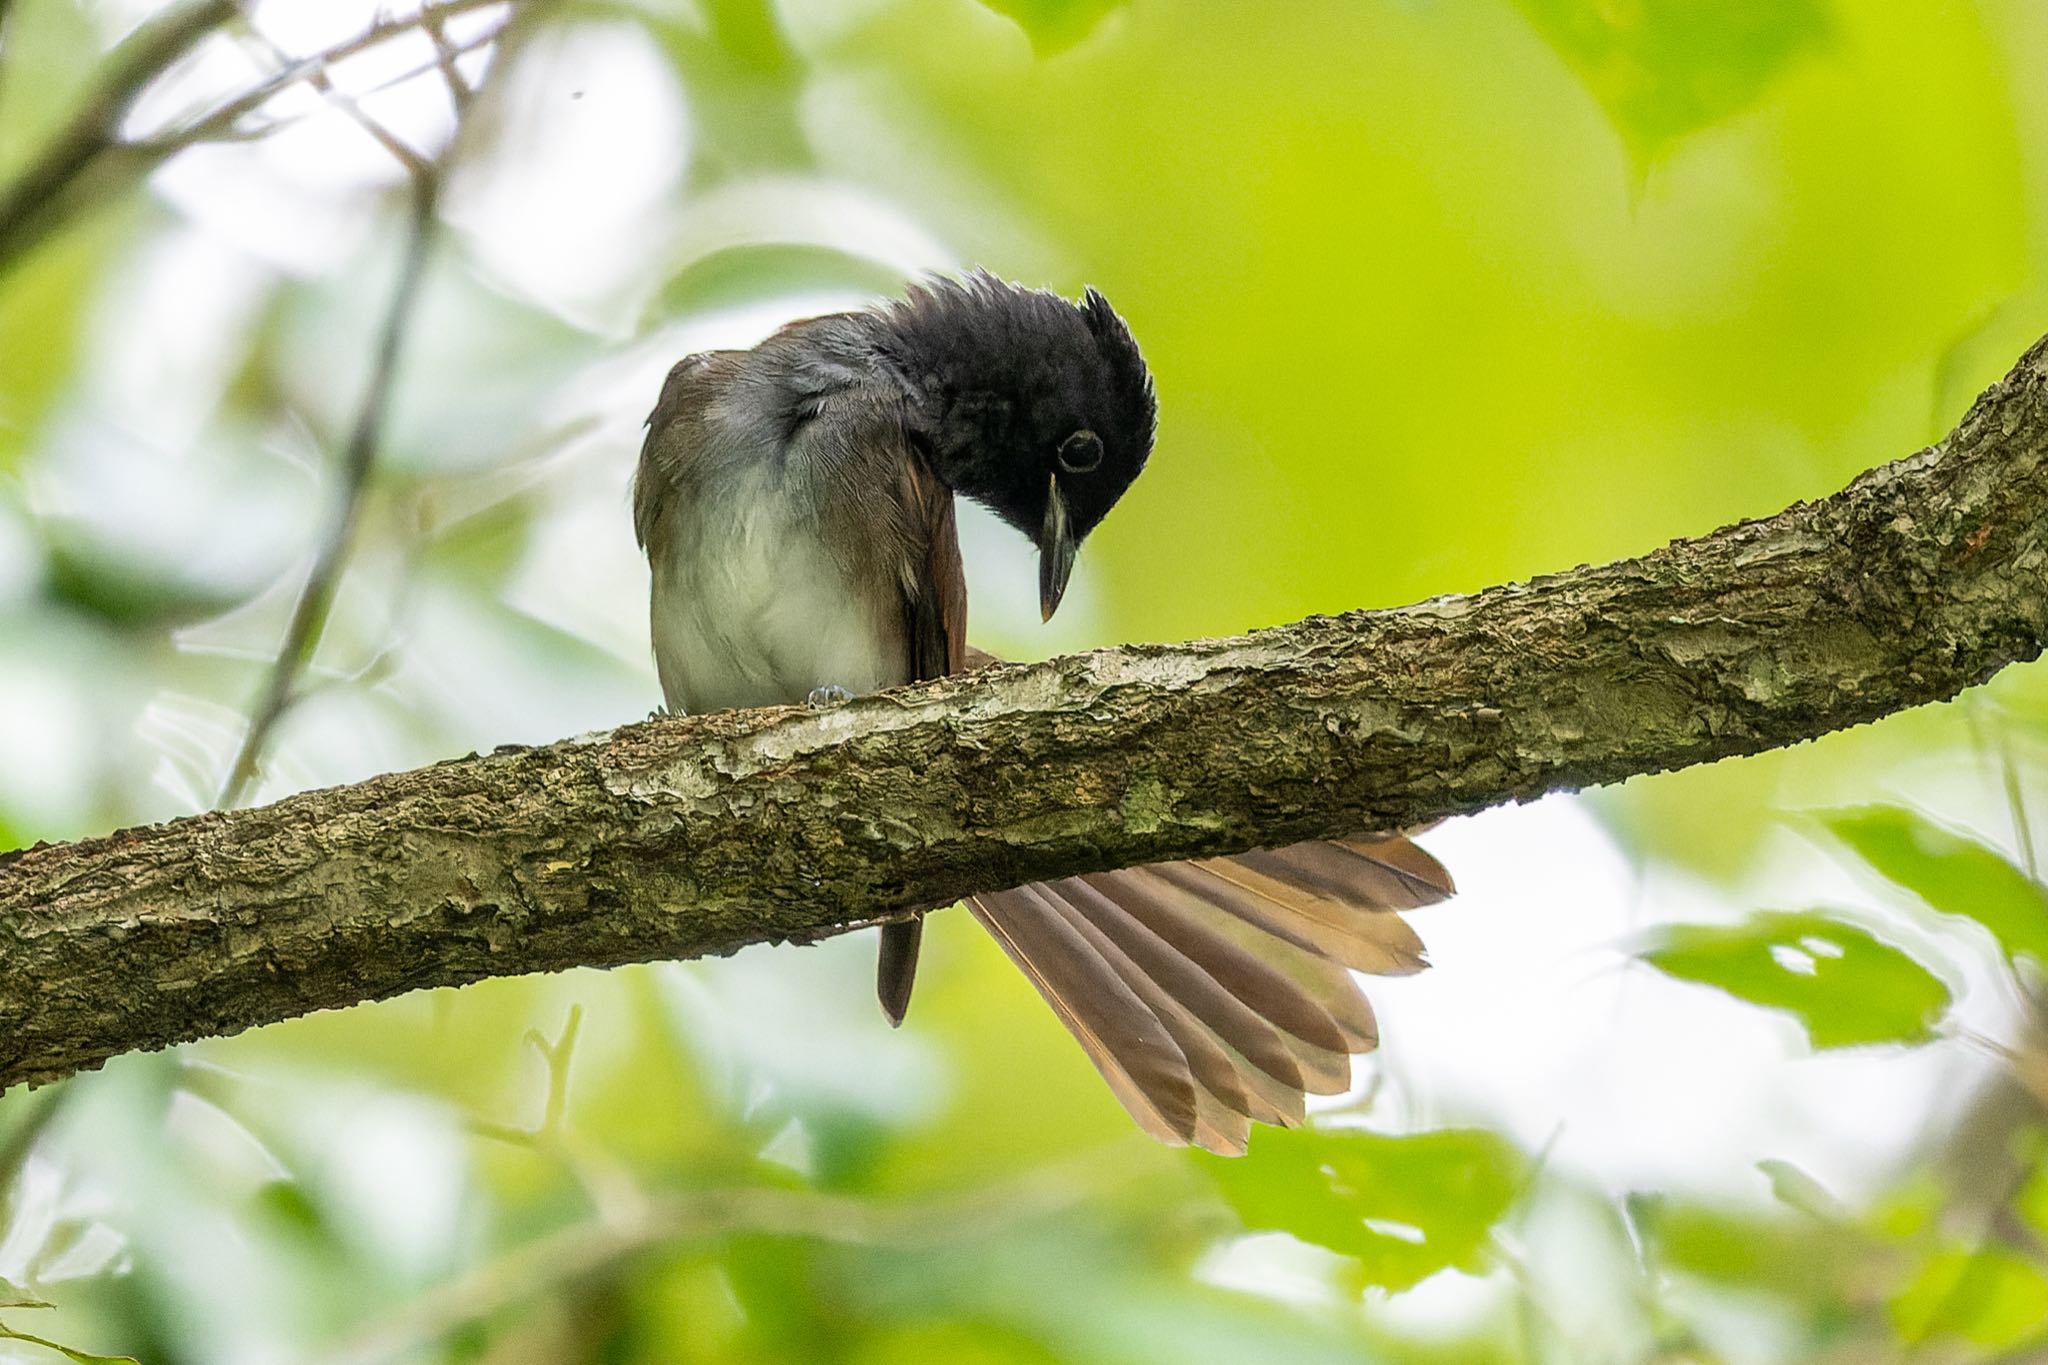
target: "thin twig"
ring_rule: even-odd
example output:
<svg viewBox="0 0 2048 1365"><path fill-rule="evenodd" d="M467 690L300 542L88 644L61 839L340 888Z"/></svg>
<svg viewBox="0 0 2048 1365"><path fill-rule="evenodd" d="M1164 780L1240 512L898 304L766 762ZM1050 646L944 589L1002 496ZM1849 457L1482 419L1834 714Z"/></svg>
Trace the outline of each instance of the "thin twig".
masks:
<svg viewBox="0 0 2048 1365"><path fill-rule="evenodd" d="M354 98L334 86L327 69L350 45L323 53L302 75L305 80L332 100L405 168L413 184L412 211L399 277L386 311L369 382L344 454L333 523L304 584L248 728L230 766L219 805L237 806L247 793L275 727L300 695L300 681L317 648L349 555L395 385L400 350L414 310L435 233L438 201L446 169L460 143L471 89L465 82L456 105L456 125L441 156L429 160L366 113ZM441 23L449 15L474 6L454 0L417 17L433 33L440 63L452 64ZM485 36L494 39L505 24ZM368 33L351 42L369 42Z"/></svg>
<svg viewBox="0 0 2048 1365"><path fill-rule="evenodd" d="M307 84L324 96L385 150L416 182L437 173L429 159L377 120L368 115L354 96L333 84L329 69L324 64L307 75ZM261 33L252 33L251 37L264 48L274 62L289 65L289 55Z"/></svg>
<svg viewBox="0 0 2048 1365"><path fill-rule="evenodd" d="M244 144L258 141L325 112L324 106L317 106L282 116L270 116L260 123L237 127L232 125L251 112L246 102L253 96L245 94L236 101L237 116L218 126L212 123L214 116L208 115L209 127L205 137L177 135L181 146L205 142L211 144ZM355 91L351 97L357 102L441 69L443 61L437 57L402 70ZM508 24L484 31L452 48L453 55L459 57L499 42ZM299 71L303 64L295 62L292 69ZM301 74L300 79L311 81L310 75ZM155 144L136 143L136 148ZM269 98L277 92L271 90L264 98Z"/></svg>
<svg viewBox="0 0 2048 1365"><path fill-rule="evenodd" d="M440 182L440 166L424 165L413 173L412 209L399 275L384 316L369 381L344 453L333 521L304 584L249 727L231 765L219 804L224 807L239 805L256 773L258 763L277 723L295 700L299 679L317 647L350 550L387 416L403 341L416 304L435 233Z"/></svg>
<svg viewBox="0 0 2048 1365"><path fill-rule="evenodd" d="M2011 749L2008 726L1998 717L1999 733L1994 737L1991 731L1991 719L1996 705L1979 694L1973 694L1965 711L1968 728L1981 760L1995 763L1998 767L2022 866L2029 878L2039 881L2038 862L2021 780Z"/></svg>
<svg viewBox="0 0 2048 1365"><path fill-rule="evenodd" d="M447 34L444 14L430 11L422 14L422 26L430 37L436 50L437 64L442 74L458 119L464 114L475 95L475 88L460 71L457 60L465 48L452 43Z"/></svg>
<svg viewBox="0 0 2048 1365"><path fill-rule="evenodd" d="M473 89L452 71L454 58L442 26L447 16L482 5L453 0L416 17L433 35L444 77L453 81L456 124L442 153L430 161L366 113L356 100L332 84L327 65L370 40L376 29L299 66L306 81L331 99L404 167L413 181L413 211L399 277L386 312L370 380L345 453L334 521L303 587L247 731L230 766L219 805L238 806L255 779L260 759L278 722L301 695L299 683L317 648L351 548L395 382L399 351L416 302L437 221L437 204L447 167L460 145ZM509 18L476 42L494 41L512 22Z"/></svg>
<svg viewBox="0 0 2048 1365"><path fill-rule="evenodd" d="M142 91L239 10L234 0L192 0L144 25L114 49L98 87L68 123L14 181L0 192L0 273L21 256L63 219L70 196L102 154L121 145L118 129Z"/></svg>
<svg viewBox="0 0 2048 1365"><path fill-rule="evenodd" d="M290 64L240 94L174 130L131 144L161 158L194 144L215 140L231 132L234 124L284 90L348 58L433 21L442 21L466 12L501 6L512 7L515 0L448 0L410 17L379 21L355 37ZM504 25L470 42L467 47L481 46L502 31Z"/></svg>
<svg viewBox="0 0 2048 1365"><path fill-rule="evenodd" d="M193 145L237 138L236 124L280 93L339 62L403 34L470 11L512 5L516 0L449 0L407 17L381 20L352 38L285 66L234 97L162 134L130 140L119 139L117 130L136 96L209 30L236 14L235 0L199 0L191 10L179 10L138 32L117 50L101 92L30 168L0 193L0 275L81 208L127 190L171 157ZM151 34L160 37L173 19L195 13L211 15L211 23L175 52L163 56L161 42L139 47ZM493 42L505 25L464 44L462 52ZM99 194L82 193L90 177ZM141 59L154 53L154 66Z"/></svg>
<svg viewBox="0 0 2048 1365"><path fill-rule="evenodd" d="M2021 781L2009 741L2002 738L1998 748L2005 791L2022 858L2022 864L2029 877L2038 882L2040 877L2035 845Z"/></svg>

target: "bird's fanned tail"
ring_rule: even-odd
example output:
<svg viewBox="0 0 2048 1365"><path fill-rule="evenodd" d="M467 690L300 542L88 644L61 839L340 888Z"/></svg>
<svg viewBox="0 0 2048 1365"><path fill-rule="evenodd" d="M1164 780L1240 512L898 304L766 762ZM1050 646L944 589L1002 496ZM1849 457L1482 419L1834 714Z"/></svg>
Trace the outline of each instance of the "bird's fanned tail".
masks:
<svg viewBox="0 0 2048 1365"><path fill-rule="evenodd" d="M1450 877L1431 855L1400 836L1361 836L1220 858L1085 875L969 898L968 907L1047 1000L1138 1124L1161 1141L1232 1155L1244 1152L1252 1121L1292 1126L1302 1120L1306 1093L1341 1094L1350 1084L1350 1056L1377 1046L1377 1023L1350 969L1385 975L1411 973L1427 965L1414 932L1395 912L1439 901L1453 893Z"/></svg>

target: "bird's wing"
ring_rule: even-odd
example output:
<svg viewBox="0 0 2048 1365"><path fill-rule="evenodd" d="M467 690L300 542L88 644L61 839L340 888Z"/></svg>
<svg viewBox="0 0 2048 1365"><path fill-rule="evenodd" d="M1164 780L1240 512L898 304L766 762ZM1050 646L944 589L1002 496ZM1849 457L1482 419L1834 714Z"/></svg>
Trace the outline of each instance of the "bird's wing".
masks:
<svg viewBox="0 0 2048 1365"><path fill-rule="evenodd" d="M967 587L956 528L954 495L912 451L905 454L898 496L912 531L913 571L905 583L903 604L910 678L920 682L964 671L967 666Z"/></svg>
<svg viewBox="0 0 2048 1365"><path fill-rule="evenodd" d="M706 444L703 429L705 412L721 384L744 358L745 352L715 351L686 356L670 369L649 419L633 487L634 519L637 543L646 551L659 532L675 499L689 495L695 464Z"/></svg>
<svg viewBox="0 0 2048 1365"><path fill-rule="evenodd" d="M905 526L908 552L901 587L909 679L920 682L964 670L966 657L966 581L957 536L953 493L906 443L895 493ZM892 1023L900 1023L908 1007L914 983L922 932L922 916L883 925L877 976L877 994L884 1013Z"/></svg>

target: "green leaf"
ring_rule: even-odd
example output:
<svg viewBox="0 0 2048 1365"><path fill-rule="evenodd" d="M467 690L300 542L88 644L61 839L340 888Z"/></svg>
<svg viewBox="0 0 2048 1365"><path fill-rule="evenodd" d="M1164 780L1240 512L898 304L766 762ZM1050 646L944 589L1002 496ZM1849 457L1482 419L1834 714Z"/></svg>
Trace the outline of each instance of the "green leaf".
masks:
<svg viewBox="0 0 2048 1365"><path fill-rule="evenodd" d="M1815 1178L1789 1161L1772 1158L1759 1161L1756 1167L1769 1179L1773 1195L1781 1202L1826 1223L1839 1223L1848 1221L1848 1212L1834 1196Z"/></svg>
<svg viewBox="0 0 2048 1365"><path fill-rule="evenodd" d="M1941 826L1912 811L1889 805L1824 812L1819 817L1826 828L1882 875L1925 900L1937 912L1973 919L1991 932L2009 959L2024 954L2048 965L2048 894L2022 870L1982 842Z"/></svg>
<svg viewBox="0 0 2048 1365"><path fill-rule="evenodd" d="M90 539L69 526L55 523L46 526L45 589L50 599L120 629L150 632L165 630L218 616L246 596L137 558L115 546Z"/></svg>
<svg viewBox="0 0 2048 1365"><path fill-rule="evenodd" d="M1911 958L1854 926L1820 912L1766 912L1735 926L1675 925L1658 930L1642 959L1674 978L1717 987L1738 998L1794 1014L1817 1049L1885 1042L1922 1042L1951 999L1946 985Z"/></svg>
<svg viewBox="0 0 2048 1365"><path fill-rule="evenodd" d="M0 1277L0 1309L39 1309L55 1307L49 1302L35 1296L7 1279Z"/></svg>
<svg viewBox="0 0 2048 1365"><path fill-rule="evenodd" d="M16 468L33 445L41 426L78 370L86 320L95 298L95 285L107 270L114 251L128 237L128 225L120 214L110 214L58 235L10 272L0 273L0 473Z"/></svg>
<svg viewBox="0 0 2048 1365"><path fill-rule="evenodd" d="M1206 1161L1228 1201L1249 1230L1276 1229L1355 1260L1363 1282L1403 1290L1447 1267L1475 1268L1489 1231L1510 1205L1524 1177L1523 1157L1500 1135L1480 1130L1446 1130L1407 1136L1392 1136L1358 1130L1261 1130L1248 1157Z"/></svg>
<svg viewBox="0 0 2048 1365"><path fill-rule="evenodd" d="M2004 1350L2048 1339L2048 1326L2041 1306L2048 1303L2048 1272L2010 1247L1994 1243L1975 1248L1952 1246L1933 1254L1890 1307L1900 1337L1915 1343L1945 1336L1960 1337L1981 1347Z"/></svg>
<svg viewBox="0 0 2048 1365"><path fill-rule="evenodd" d="M0 180L11 180L23 165L42 152L65 121L73 117L101 57L101 37L84 5L46 3L15 5L6 15L4 42L0 42Z"/></svg>
<svg viewBox="0 0 2048 1365"><path fill-rule="evenodd" d="M683 259L651 304L642 322L643 329L656 322L700 314L785 293L845 291L883 296L898 292L903 284L901 270L829 245L803 242L758 242L724 247Z"/></svg>
<svg viewBox="0 0 2048 1365"><path fill-rule="evenodd" d="M2048 1164L2037 1156L2035 1168L2012 1202L2013 1209L2033 1231L2037 1237L2048 1239Z"/></svg>
<svg viewBox="0 0 2048 1365"><path fill-rule="evenodd" d="M1678 1201L1666 1197L1636 1194L1627 1199L1631 1220L1640 1231L1657 1269L1677 1271L1706 1281L1798 1301L1832 1298L1838 1294L1838 1277L1853 1264L1844 1234L1833 1225Z"/></svg>
<svg viewBox="0 0 2048 1365"><path fill-rule="evenodd" d="M250 1201L253 1208L278 1226L312 1243L336 1240L336 1235L324 1212L308 1190L299 1181L288 1179L268 1180L254 1192Z"/></svg>
<svg viewBox="0 0 2048 1365"><path fill-rule="evenodd" d="M426 554L426 565L471 588L497 591L514 573L527 549L537 510L536 500L516 494L439 525L432 532ZM425 495L422 506L432 507L431 495Z"/></svg>
<svg viewBox="0 0 2048 1365"><path fill-rule="evenodd" d="M1641 164L1677 139L1746 108L1799 55L1818 46L1830 29L1820 0L1516 0L1519 8L1553 51L1576 73Z"/></svg>
<svg viewBox="0 0 2048 1365"><path fill-rule="evenodd" d="M1039 55L1053 55L1072 47L1086 39L1106 15L1121 6L1124 0L981 0L987 8L1013 20L1022 28Z"/></svg>

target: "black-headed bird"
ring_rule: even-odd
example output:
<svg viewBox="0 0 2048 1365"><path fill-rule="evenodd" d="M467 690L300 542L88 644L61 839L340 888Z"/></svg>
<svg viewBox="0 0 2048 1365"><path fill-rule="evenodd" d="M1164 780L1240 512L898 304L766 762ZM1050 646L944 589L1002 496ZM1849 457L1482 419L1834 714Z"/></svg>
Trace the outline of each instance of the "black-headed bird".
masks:
<svg viewBox="0 0 2048 1365"><path fill-rule="evenodd" d="M1142 471L1153 447L1157 406L1150 372L1126 323L1093 288L1078 303L980 273L916 286L903 301L795 322L750 350L693 354L671 369L650 419L633 492L637 535L651 562L651 639L667 706L675 713L831 700L962 671L968 666L966 587L953 513L955 494L978 501L1037 545L1042 614L1058 607L1080 545ZM1350 1084L1350 1055L1377 1045L1376 1020L1350 972L1408 973L1424 966L1420 940L1395 912L1444 899L1452 883L1435 859L1399 835L1367 836L1067 878L969 897L967 905L1048 1002L1140 1126L1163 1141L1241 1154L1252 1122L1300 1123L1307 1093L1341 1094ZM904 1018L914 977L922 919L884 925L877 994L892 1024Z"/></svg>

